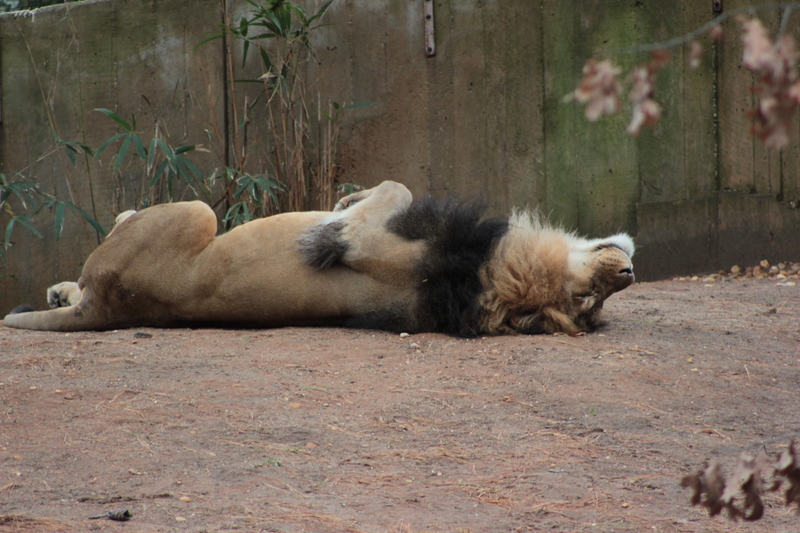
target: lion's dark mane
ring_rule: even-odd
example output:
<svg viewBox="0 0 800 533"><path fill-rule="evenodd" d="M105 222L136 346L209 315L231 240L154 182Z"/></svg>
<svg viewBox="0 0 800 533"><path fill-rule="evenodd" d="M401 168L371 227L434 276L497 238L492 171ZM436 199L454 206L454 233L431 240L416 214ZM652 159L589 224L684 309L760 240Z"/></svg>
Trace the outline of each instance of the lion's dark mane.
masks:
<svg viewBox="0 0 800 533"><path fill-rule="evenodd" d="M387 224L388 230L408 240L425 240L428 244L428 253L416 267L420 299L414 320L417 331L433 331L467 337L479 334L476 322L477 300L483 288L479 278L479 270L490 258L495 246L508 230L508 221L497 218L482 219L487 208L481 200L463 200L452 197L438 198L428 195L412 202L408 209L392 217ZM386 323L382 321L381 328L386 329Z"/></svg>
<svg viewBox="0 0 800 533"><path fill-rule="evenodd" d="M497 218L483 219L487 206L480 200L464 200L453 197L439 198L428 195L421 199L413 201L407 209L391 217L385 227L389 231L410 241L425 240L429 251L415 268L419 301L415 310L403 307L382 310L348 319L344 324L348 327L413 332L432 331L467 337L471 337L480 333L477 323L477 300L483 289L479 276L480 269L490 258L497 243L508 231L508 221ZM325 269L341 261L349 248L341 233L343 226L339 221L310 229L299 241L301 252L306 263L318 269Z"/></svg>

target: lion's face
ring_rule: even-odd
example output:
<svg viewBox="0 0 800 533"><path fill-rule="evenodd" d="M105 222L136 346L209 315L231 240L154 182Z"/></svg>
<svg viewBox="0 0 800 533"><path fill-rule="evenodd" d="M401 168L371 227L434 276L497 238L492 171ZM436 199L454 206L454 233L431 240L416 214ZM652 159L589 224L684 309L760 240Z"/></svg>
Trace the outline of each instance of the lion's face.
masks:
<svg viewBox="0 0 800 533"><path fill-rule="evenodd" d="M480 298L482 331L493 333L574 333L592 329L598 325L600 312L605 299L633 283L632 258L635 244L627 234L618 234L606 239L588 240L542 223L535 213L515 213L510 222L511 228L498 247L491 262L483 269L481 282L486 289Z"/></svg>
<svg viewBox="0 0 800 533"><path fill-rule="evenodd" d="M610 240L596 245L589 251L580 252L574 257L570 257L570 279L567 286L572 298L574 308L578 317L577 321L591 327L594 323L604 301L613 294L631 285L634 281L633 266L631 261L632 247Z"/></svg>

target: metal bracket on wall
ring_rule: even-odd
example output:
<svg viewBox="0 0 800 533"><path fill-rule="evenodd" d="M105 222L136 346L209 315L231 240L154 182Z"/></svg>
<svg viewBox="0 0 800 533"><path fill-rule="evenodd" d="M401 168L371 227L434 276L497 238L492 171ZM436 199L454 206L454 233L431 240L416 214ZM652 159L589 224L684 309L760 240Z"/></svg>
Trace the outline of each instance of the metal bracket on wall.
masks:
<svg viewBox="0 0 800 533"><path fill-rule="evenodd" d="M723 1L721 0L712 0L712 7L713 13L717 14L721 14L723 11Z"/></svg>
<svg viewBox="0 0 800 533"><path fill-rule="evenodd" d="M434 9L433 0L423 0L424 5L425 23L425 54L429 57L435 56L435 40L434 17Z"/></svg>

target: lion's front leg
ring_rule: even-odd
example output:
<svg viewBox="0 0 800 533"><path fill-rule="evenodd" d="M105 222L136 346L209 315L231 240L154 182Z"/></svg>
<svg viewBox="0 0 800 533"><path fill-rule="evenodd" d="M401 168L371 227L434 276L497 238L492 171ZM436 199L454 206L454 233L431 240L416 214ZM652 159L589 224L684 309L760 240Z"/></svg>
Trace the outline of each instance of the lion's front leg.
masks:
<svg viewBox="0 0 800 533"><path fill-rule="evenodd" d="M354 193L344 197L337 202L333 209L334 212L340 212L355 204L371 195L374 189L369 189Z"/></svg>
<svg viewBox="0 0 800 533"><path fill-rule="evenodd" d="M409 190L402 184L391 181L385 181L376 187L356 192L340 199L334 207L333 212L341 212L352 209L355 205L369 199L367 206L362 205L358 211L371 213L380 217L386 218L386 213L398 209L403 209L411 203L412 196ZM352 210L348 215L351 219L359 214Z"/></svg>
<svg viewBox="0 0 800 533"><path fill-rule="evenodd" d="M47 289L47 298L50 308L67 307L75 305L81 300L82 291L78 283L74 282L63 282L52 286Z"/></svg>
<svg viewBox="0 0 800 533"><path fill-rule="evenodd" d="M388 222L396 215L408 209L412 201L412 195L406 187L396 182L386 181L375 188L355 193L344 198L338 203L333 214L321 223L309 229L300 239L301 250L307 264L320 269L328 268L338 262L360 272L382 277L386 275L395 276L399 273L407 274L413 263L419 256L422 243L407 240L388 230Z"/></svg>

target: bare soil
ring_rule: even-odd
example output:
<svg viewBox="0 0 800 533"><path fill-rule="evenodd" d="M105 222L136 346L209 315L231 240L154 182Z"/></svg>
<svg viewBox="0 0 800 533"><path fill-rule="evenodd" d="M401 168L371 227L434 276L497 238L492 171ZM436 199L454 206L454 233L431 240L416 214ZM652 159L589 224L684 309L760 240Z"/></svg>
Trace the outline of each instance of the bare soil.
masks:
<svg viewBox="0 0 800 533"><path fill-rule="evenodd" d="M433 334L402 336L380 332L314 328L265 330L143 329L65 334L0 329L0 531L251 532L595 531L668 532L743 531L776 532L800 531L800 519L775 495L768 495L766 517L756 524L733 523L689 505L689 491L678 486L683 476L701 469L705 460L717 456L730 474L740 453L761 448L777 455L800 430L800 287L753 279L729 282L677 281L637 284L607 301L605 328L584 336L491 337L468 340ZM128 523L88 517L122 508L134 515Z"/></svg>

